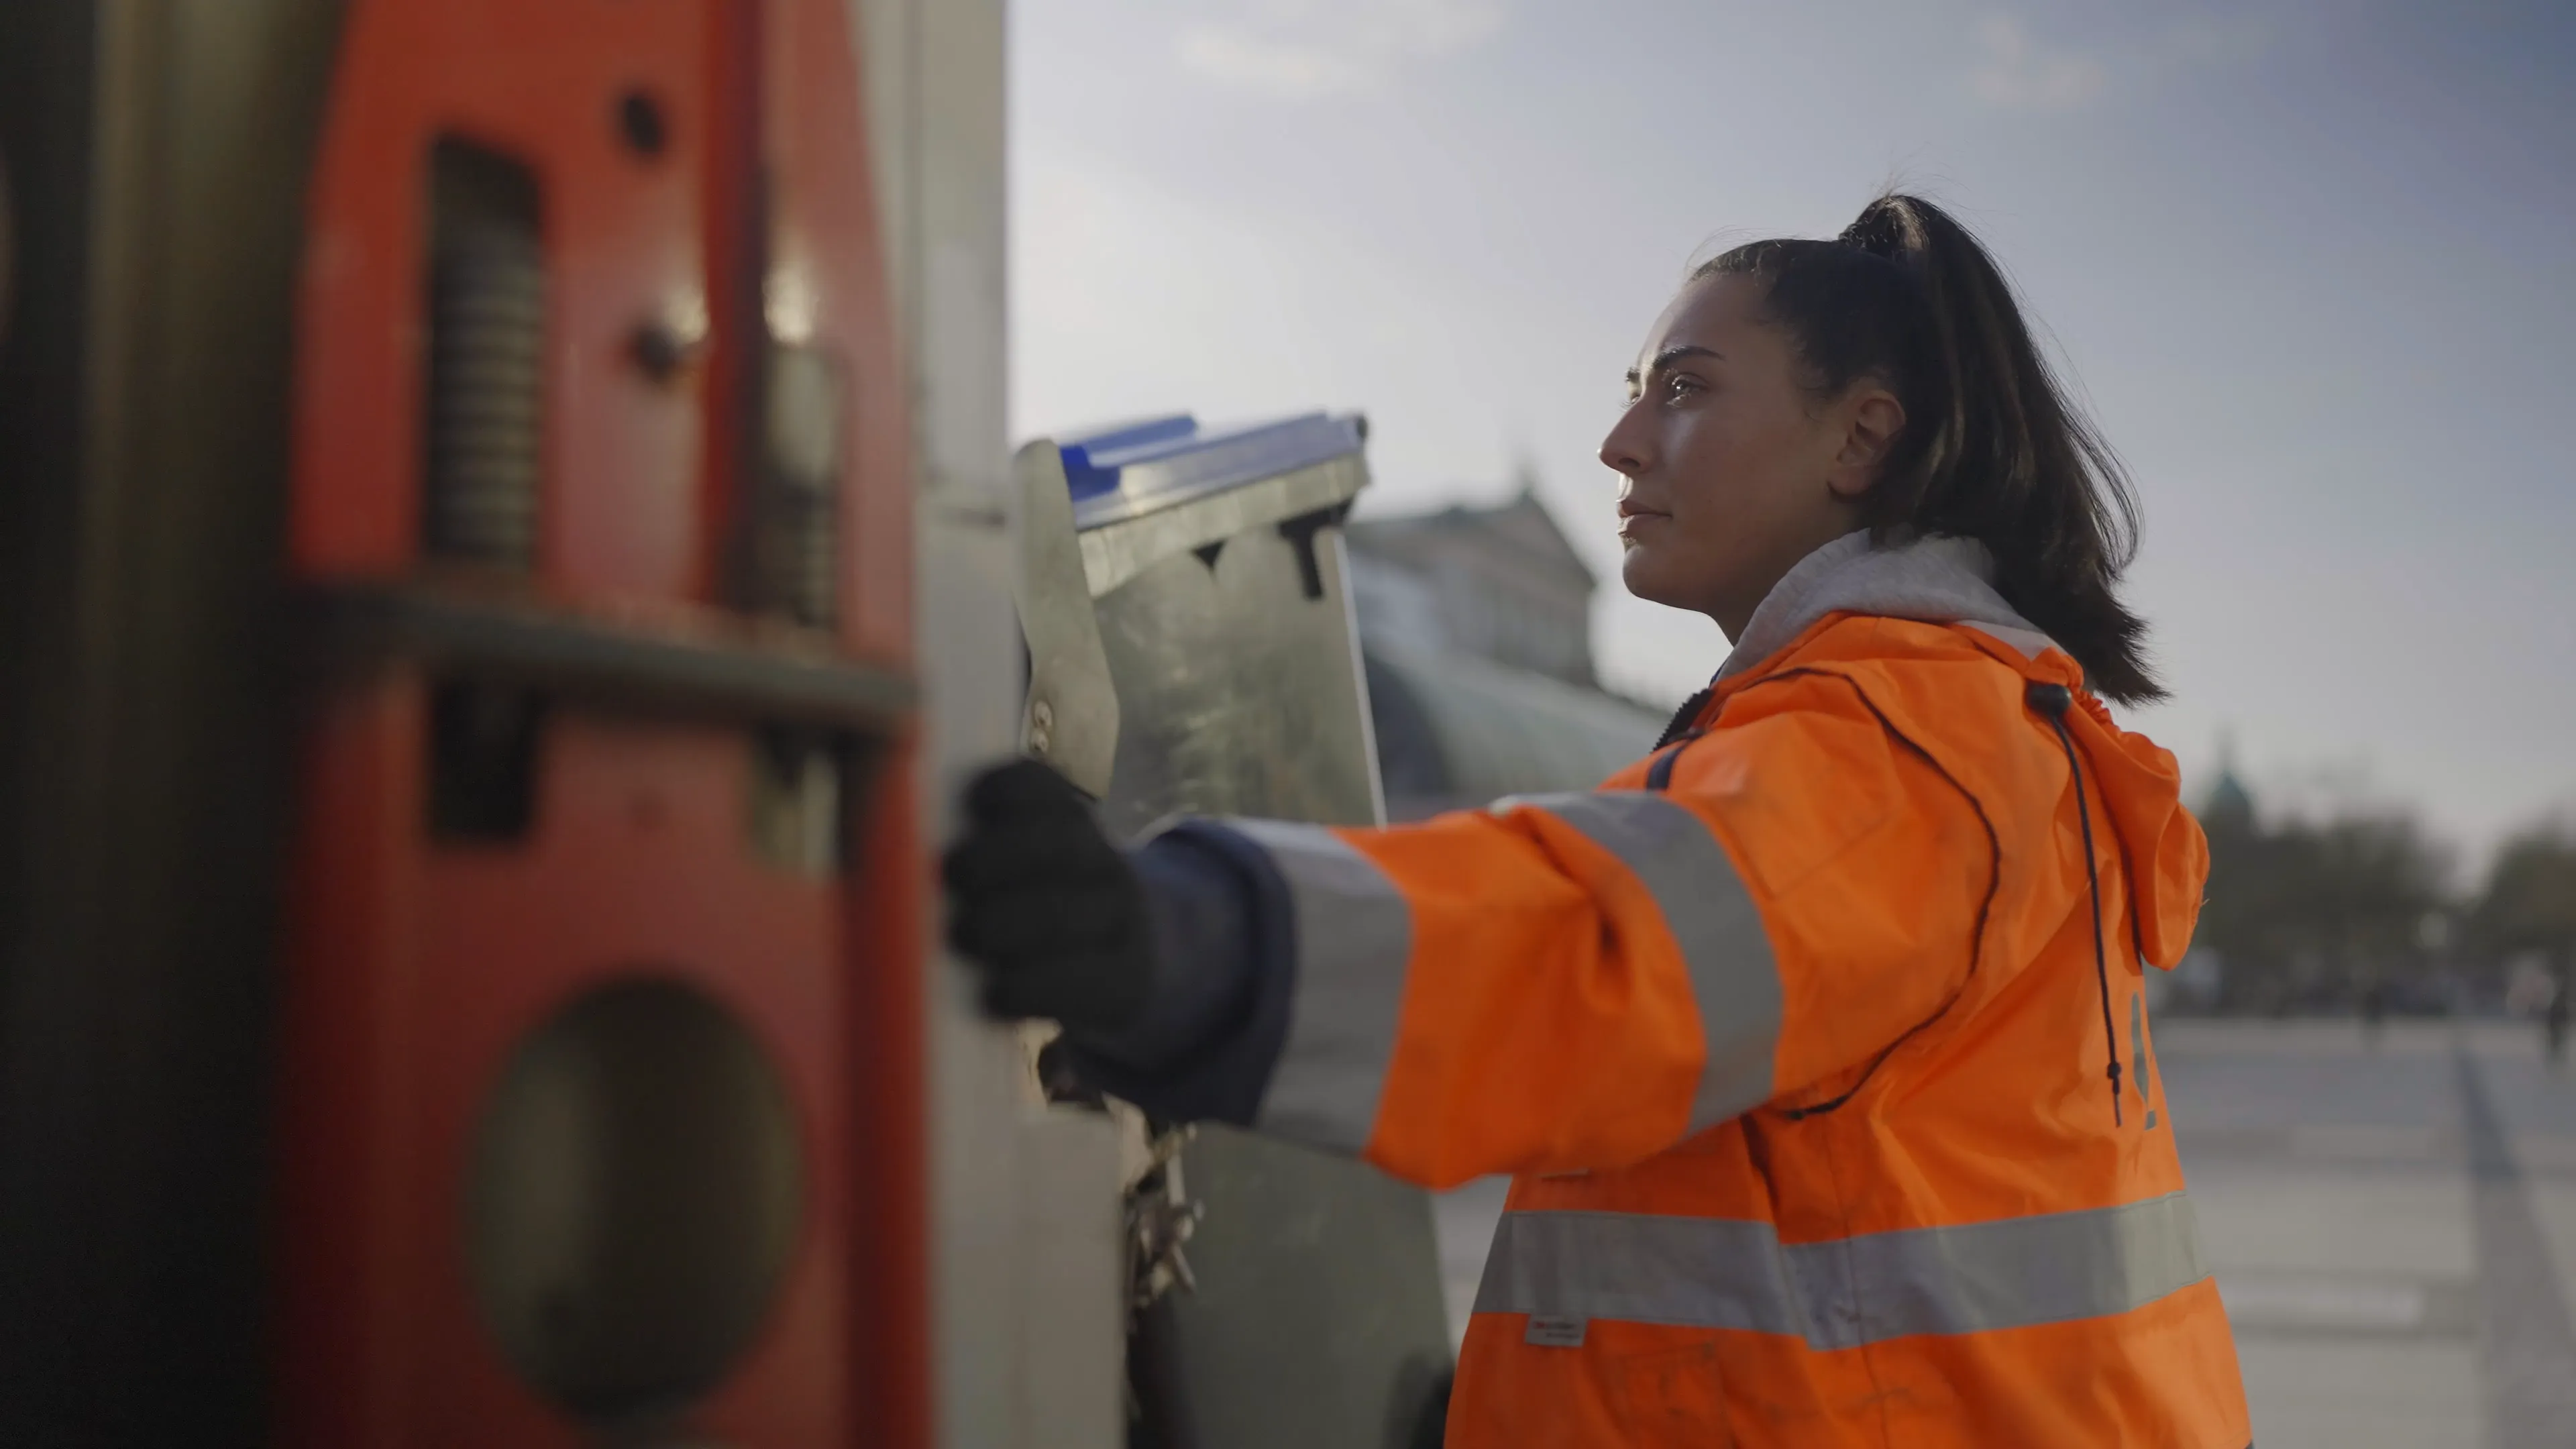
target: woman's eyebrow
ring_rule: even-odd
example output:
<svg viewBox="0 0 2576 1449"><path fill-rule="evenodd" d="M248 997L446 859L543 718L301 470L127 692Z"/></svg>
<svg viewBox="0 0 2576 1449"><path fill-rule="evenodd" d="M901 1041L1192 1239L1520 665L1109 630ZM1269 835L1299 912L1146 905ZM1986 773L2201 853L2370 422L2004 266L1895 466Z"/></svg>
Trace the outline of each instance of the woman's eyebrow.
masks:
<svg viewBox="0 0 2576 1449"><path fill-rule="evenodd" d="M1646 371L1657 372L1665 370L1681 358L1696 355L1723 361L1723 355L1711 347L1695 344L1679 344L1664 349L1655 355ZM1626 382L1632 386L1638 385L1641 377L1640 371L1632 367L1625 375Z"/></svg>

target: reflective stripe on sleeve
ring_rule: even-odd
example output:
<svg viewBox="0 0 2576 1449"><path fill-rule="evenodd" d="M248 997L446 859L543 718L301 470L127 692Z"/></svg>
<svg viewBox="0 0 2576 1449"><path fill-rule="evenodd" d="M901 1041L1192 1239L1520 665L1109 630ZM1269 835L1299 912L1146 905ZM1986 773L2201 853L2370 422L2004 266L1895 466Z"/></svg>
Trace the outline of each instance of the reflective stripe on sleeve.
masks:
<svg viewBox="0 0 2576 1449"><path fill-rule="evenodd" d="M1525 1313L1795 1335L1822 1352L1921 1334L1963 1334L2033 1326L2129 1312L2208 1277L2189 1200L2179 1192L2114 1207L1882 1233L1782 1247L1771 1224L1753 1221L1582 1211L1508 1211L1499 1224L1474 1308L1477 1313Z"/></svg>
<svg viewBox="0 0 2576 1449"><path fill-rule="evenodd" d="M1378 866L1321 825L1271 820L1235 819L1224 822L1266 850L1287 884L1292 906L1297 976L1285 1041L1254 1125L1260 1129L1312 1145L1357 1153L1371 1134L1396 1038L1412 938L1411 909Z"/></svg>
<svg viewBox="0 0 2576 1449"><path fill-rule="evenodd" d="M1690 1113L1689 1128L1694 1133L1755 1107L1772 1096L1774 1051L1782 1020L1784 995L1771 945L1755 904L1722 846L1698 816L1665 796L1648 792L1602 791L1507 798L1492 807L1498 814L1522 806L1544 810L1587 836L1629 868L1655 901L1683 959L1698 1010L1707 1054Z"/></svg>

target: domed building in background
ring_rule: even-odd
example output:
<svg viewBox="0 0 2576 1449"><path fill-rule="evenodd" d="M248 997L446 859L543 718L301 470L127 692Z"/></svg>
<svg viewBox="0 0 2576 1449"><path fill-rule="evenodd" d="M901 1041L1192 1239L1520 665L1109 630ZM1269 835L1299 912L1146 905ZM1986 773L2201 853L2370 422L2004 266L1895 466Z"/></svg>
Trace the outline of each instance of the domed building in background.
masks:
<svg viewBox="0 0 2576 1449"><path fill-rule="evenodd" d="M1591 652L1590 607L1599 582L1526 480L1517 495L1497 506L1451 506L1432 513L1355 521L1346 526L1350 584L1362 642L1380 769L1390 819L1407 821L1517 793L1590 788L1651 749L1670 711L1601 689Z"/></svg>
<svg viewBox="0 0 2576 1449"><path fill-rule="evenodd" d="M2219 748L2220 772L2200 813L2204 828L2213 832L2222 829L2251 828L2255 817L2255 803L2252 794L2236 773L2235 754L2232 736L2222 736Z"/></svg>

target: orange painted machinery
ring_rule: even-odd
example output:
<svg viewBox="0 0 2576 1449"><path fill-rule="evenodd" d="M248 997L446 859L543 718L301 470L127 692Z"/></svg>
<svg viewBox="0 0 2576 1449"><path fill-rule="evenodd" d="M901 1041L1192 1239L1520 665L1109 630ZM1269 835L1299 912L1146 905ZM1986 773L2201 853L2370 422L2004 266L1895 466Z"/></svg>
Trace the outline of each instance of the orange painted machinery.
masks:
<svg viewBox="0 0 2576 1449"><path fill-rule="evenodd" d="M2 523L49 529L0 624L29 646L7 683L123 681L9 716L13 840L78 818L91 877L9 906L11 1042L157 1031L195 1054L114 1074L72 1051L26 1062L0 1099L0 1167L63 1173L8 1197L6 1226L42 1235L0 1265L55 1321L10 1329L53 1388L0 1393L0 1437L15 1442L261 1442L305 1447L928 1444L920 905L927 889L914 825L909 402L880 255L850 10L843 0L369 0L77 6L34 0L13 24L90 87L49 122L30 91L3 117L22 258L9 377L38 390L57 342L82 398L0 441L33 490ZM239 769L205 819L154 816L99 751L183 776ZM118 892L149 866L173 881L168 926L119 957ZM184 1143L192 1110L217 1184L142 1159ZM140 589L154 648L116 653L133 631L96 594ZM92 309L60 326L40 268L58 263ZM62 884L68 864L13 846L10 880ZM115 573L108 555L155 549L184 569ZM133 359L161 334L178 382ZM111 1404L118 1394L178 1394L180 1409ZM124 326L96 309L130 304L164 320ZM145 1002L120 1029L110 995Z"/></svg>

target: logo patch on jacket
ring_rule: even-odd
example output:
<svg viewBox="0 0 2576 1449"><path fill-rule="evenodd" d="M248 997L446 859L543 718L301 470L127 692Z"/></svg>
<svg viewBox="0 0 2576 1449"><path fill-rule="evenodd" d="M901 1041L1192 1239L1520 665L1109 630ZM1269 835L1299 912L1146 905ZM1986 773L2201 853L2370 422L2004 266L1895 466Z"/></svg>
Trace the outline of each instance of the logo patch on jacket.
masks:
<svg viewBox="0 0 2576 1449"><path fill-rule="evenodd" d="M1532 1314L1529 1319L1524 1342L1529 1345L1555 1347L1580 1347L1585 1339L1588 1319L1584 1317Z"/></svg>

